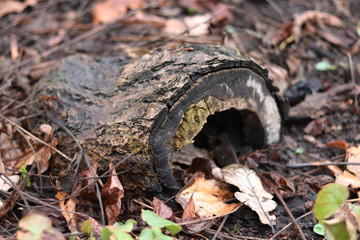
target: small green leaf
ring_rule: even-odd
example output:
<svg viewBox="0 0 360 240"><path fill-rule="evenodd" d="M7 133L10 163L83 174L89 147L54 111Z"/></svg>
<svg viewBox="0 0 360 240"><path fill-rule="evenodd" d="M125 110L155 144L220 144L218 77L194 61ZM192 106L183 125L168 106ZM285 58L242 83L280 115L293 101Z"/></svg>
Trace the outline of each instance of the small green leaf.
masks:
<svg viewBox="0 0 360 240"><path fill-rule="evenodd" d="M111 231L106 227L104 227L103 229L102 227L101 235L101 239L104 240L109 240L111 235L112 235Z"/></svg>
<svg viewBox="0 0 360 240"><path fill-rule="evenodd" d="M24 167L26 166L21 166L21 172L25 172L26 173L21 173L21 179L25 179L28 175L26 174L27 172L26 168ZM31 186L30 178L28 176L27 181L27 186Z"/></svg>
<svg viewBox="0 0 360 240"><path fill-rule="evenodd" d="M174 223L159 216L155 213L149 210L143 210L142 208L142 215L141 213L142 220L152 227L157 227L161 228L166 227L170 232L173 235L178 234L176 233L180 232L181 228L180 226Z"/></svg>
<svg viewBox="0 0 360 240"><path fill-rule="evenodd" d="M326 240L345 240L358 239L355 237L356 238L351 238L352 235L354 235L354 232L348 229L347 225L345 220L341 219L331 219L333 220L326 221L327 223L324 221L325 227ZM355 231L355 236L356 234L356 229Z"/></svg>
<svg viewBox="0 0 360 240"><path fill-rule="evenodd" d="M119 227L113 226L108 226L104 228L103 227L101 234L101 238L104 240L114 239L117 240L134 240L134 239L129 233L122 231Z"/></svg>
<svg viewBox="0 0 360 240"><path fill-rule="evenodd" d="M74 235L76 236L71 236L70 235L69 240L76 240L78 236ZM74 231L74 232L71 233L73 234L78 234L79 232L78 231Z"/></svg>
<svg viewBox="0 0 360 240"><path fill-rule="evenodd" d="M228 34L232 34L236 32L235 28L231 25L226 25L224 29L225 29L225 30Z"/></svg>
<svg viewBox="0 0 360 240"><path fill-rule="evenodd" d="M198 11L196 9L192 7L188 7L188 11L190 14L194 14Z"/></svg>
<svg viewBox="0 0 360 240"><path fill-rule="evenodd" d="M235 234L237 227L236 223L233 229L232 233Z"/></svg>
<svg viewBox="0 0 360 240"><path fill-rule="evenodd" d="M322 62L318 62L315 66L315 68L319 71L325 71L332 70L336 70L336 66L329 63L325 61L320 61Z"/></svg>
<svg viewBox="0 0 360 240"><path fill-rule="evenodd" d="M128 233L132 231L134 224L138 224L137 223L134 219L128 219L125 223L125 224L121 222L118 222L113 225L117 227L122 231L127 232L128 232Z"/></svg>
<svg viewBox="0 0 360 240"><path fill-rule="evenodd" d="M315 217L319 220L325 219L329 217L339 209L348 197L349 195L347 188L340 184L332 183L333 184L328 184L326 187L319 191L319 192L315 201L314 206L314 211Z"/></svg>
<svg viewBox="0 0 360 240"><path fill-rule="evenodd" d="M150 228L146 228L142 230L140 234L139 240L154 240L154 236L152 230Z"/></svg>
<svg viewBox="0 0 360 240"><path fill-rule="evenodd" d="M162 233L161 229L157 227L152 227L151 229L155 238L153 239L160 240L172 240L173 238Z"/></svg>
<svg viewBox="0 0 360 240"><path fill-rule="evenodd" d="M91 220L86 220L86 222L85 220L81 229L81 231L84 235L89 236L90 236L91 239L93 237L92 226Z"/></svg>
<svg viewBox="0 0 360 240"><path fill-rule="evenodd" d="M316 224L313 229L313 231L319 235L320 235L324 236L325 234L325 230L324 226L320 224Z"/></svg>
<svg viewBox="0 0 360 240"><path fill-rule="evenodd" d="M301 148L297 148L295 151L295 154L303 154L304 152L305 151Z"/></svg>

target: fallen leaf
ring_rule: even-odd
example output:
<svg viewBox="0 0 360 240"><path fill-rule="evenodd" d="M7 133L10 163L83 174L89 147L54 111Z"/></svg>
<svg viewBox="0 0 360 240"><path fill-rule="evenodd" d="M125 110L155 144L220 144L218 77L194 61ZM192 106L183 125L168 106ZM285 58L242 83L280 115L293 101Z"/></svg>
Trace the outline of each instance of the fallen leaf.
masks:
<svg viewBox="0 0 360 240"><path fill-rule="evenodd" d="M235 197L256 212L259 216L260 221L264 224L272 225L276 225L276 215L270 215L269 212L275 209L277 206L276 202L272 200L273 195L266 191L265 190L260 179L257 175L256 172L250 169L243 165L237 164L233 164L228 166L221 169L222 177L224 181L228 183L238 187L241 191L235 193ZM268 218L270 218L271 222L270 224Z"/></svg>
<svg viewBox="0 0 360 240"><path fill-rule="evenodd" d="M192 194L184 209L183 213L181 217L181 220L186 221L197 218L196 217L195 210L195 206L193 198L193 196Z"/></svg>
<svg viewBox="0 0 360 240"><path fill-rule="evenodd" d="M23 2L19 1L10 0L0 1L0 18L1 18L5 15L11 13L20 13L27 7L36 5L37 1L38 0L27 0Z"/></svg>
<svg viewBox="0 0 360 240"><path fill-rule="evenodd" d="M324 126L328 121L326 117L322 117L324 118L316 119L315 119L308 123L306 127L304 128L304 132L307 134L314 136L320 135L323 131L324 130Z"/></svg>
<svg viewBox="0 0 360 240"><path fill-rule="evenodd" d="M226 184L213 179L208 180L204 178L204 174L200 172L194 175L193 177L177 195L175 200L185 209L191 197L193 197L195 208L195 213L202 218L217 216L228 214L235 211L240 207L241 203L236 203L226 204L225 201L233 198L233 194L230 190L229 186Z"/></svg>
<svg viewBox="0 0 360 240"><path fill-rule="evenodd" d="M141 0L107 0L96 3L95 5L94 5L92 10L93 20L94 24L97 24L111 22L117 20L121 18L127 13L128 9L134 9L139 8L143 6L143 1Z"/></svg>
<svg viewBox="0 0 360 240"><path fill-rule="evenodd" d="M332 102L333 97L342 92L345 91L353 89L353 84L351 83L347 83L349 84L344 84L335 86L328 90L328 91L311 95L306 95L305 100L293 107L289 109L289 116L290 118L294 118L299 117L299 118L308 117L315 117L319 110L326 107L330 107Z"/></svg>
<svg viewBox="0 0 360 240"><path fill-rule="evenodd" d="M64 199L66 196L67 198L67 193L60 191L55 196L55 198L59 200L59 206L62 211L62 213L67 223L67 225L70 231L72 232L80 230L80 229L81 228L77 229L77 223L76 223L74 214L76 211L75 206L76 208L76 203L73 197L69 198L71 199L66 200L67 202L61 200Z"/></svg>
<svg viewBox="0 0 360 240"><path fill-rule="evenodd" d="M153 209L156 214L157 214L161 217L168 220L173 221L174 221L175 217L175 216L171 208L164 203L159 199L155 197L154 198L152 204Z"/></svg>
<svg viewBox="0 0 360 240"><path fill-rule="evenodd" d="M184 22L187 27L190 36L199 36L208 34L208 30L210 25L210 20L212 16L209 14L203 14L205 15L188 16L184 18Z"/></svg>
<svg viewBox="0 0 360 240"><path fill-rule="evenodd" d="M274 46L288 38L293 32L293 26L294 26L293 22L288 22L281 25L280 29L277 30L273 35L271 40L271 44Z"/></svg>
<svg viewBox="0 0 360 240"><path fill-rule="evenodd" d="M203 158L194 158L190 167L186 169L188 173L193 173L200 172L204 173L204 177L207 179L209 179L213 178L212 171L213 168L217 167L214 161L209 159Z"/></svg>
<svg viewBox="0 0 360 240"><path fill-rule="evenodd" d="M174 18L170 18L172 19L168 19L165 23L165 27L163 30L163 32L171 36L174 35L179 35L185 32L187 28L183 20L178 19Z"/></svg>
<svg viewBox="0 0 360 240"><path fill-rule="evenodd" d="M336 141L332 141L326 144L331 147L343 149L345 152L345 161L347 161L348 157L348 145L345 141L341 140L334 140Z"/></svg>
<svg viewBox="0 0 360 240"><path fill-rule="evenodd" d="M22 240L45 240L49 239L56 240L62 240L66 238L56 229L52 227L52 223L50 219L47 217L41 215L35 214L31 214L22 218L19 222L19 227L21 229L17 231L16 234L17 239Z"/></svg>
<svg viewBox="0 0 360 240"><path fill-rule="evenodd" d="M305 11L294 15L294 22L293 33L296 37L296 41L299 41L302 36L302 28L305 23L319 24L323 24L324 23L329 25L338 27L342 27L343 24L341 20L337 17L333 15L326 13L318 11L312 10L308 10L310 11Z"/></svg>
<svg viewBox="0 0 360 240"><path fill-rule="evenodd" d="M105 210L108 220L108 224L111 225L118 221L118 217L121 210L121 200L124 196L124 189L117 175L115 168L111 171L111 176L103 187L101 191L101 196L103 200L105 206ZM112 168L114 166L113 163L109 163L109 168Z"/></svg>
<svg viewBox="0 0 360 240"><path fill-rule="evenodd" d="M49 161L53 153L52 149L40 143L39 143L35 140L31 139L34 150L35 148L36 157L32 150L27 144L27 148L25 151L29 153L22 157L15 163L14 169L19 170L21 169L21 166L25 166L25 167L34 163L35 163L41 173L45 172L48 168L49 164ZM53 147L57 146L58 141L57 140L54 136L54 132L53 128L49 125L45 124L42 124L39 128L42 133L44 133L44 141L48 143Z"/></svg>
<svg viewBox="0 0 360 240"><path fill-rule="evenodd" d="M355 146L347 149L348 159L347 157L347 162L352 163L360 163L360 146ZM348 170L353 173L359 178L360 178L360 165L347 165L347 170Z"/></svg>

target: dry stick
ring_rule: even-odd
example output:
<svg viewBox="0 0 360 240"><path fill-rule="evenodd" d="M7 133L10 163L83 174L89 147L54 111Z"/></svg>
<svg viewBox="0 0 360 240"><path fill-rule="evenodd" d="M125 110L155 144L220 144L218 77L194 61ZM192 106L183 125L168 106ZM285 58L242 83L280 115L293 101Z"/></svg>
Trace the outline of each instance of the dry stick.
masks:
<svg viewBox="0 0 360 240"><path fill-rule="evenodd" d="M329 163L323 162L317 162L313 163L303 163L287 164L286 167L292 168L309 167L318 167L332 165L340 166L347 165L360 165L360 163L352 162L327 162Z"/></svg>
<svg viewBox="0 0 360 240"><path fill-rule="evenodd" d="M289 223L269 239L272 240L273 240L278 236L289 227L293 224L291 223ZM308 212L295 219L297 221L313 213L312 209L311 211Z"/></svg>
<svg viewBox="0 0 360 240"><path fill-rule="evenodd" d="M0 173L0 176L2 176L6 178L10 183L13 188L14 188L16 192L17 191L24 202L25 205L28 211L31 212L31 210L30 206L27 201L25 197L23 196L25 195L24 192L22 192L16 184L16 183L11 180L6 174L2 173ZM22 183L20 184L25 184L23 183Z"/></svg>
<svg viewBox="0 0 360 240"><path fill-rule="evenodd" d="M352 59L352 55L348 52L347 51L347 56L349 60L350 71L351 75L351 79L354 86L354 88L356 84L355 79L355 75L354 64ZM358 95L354 95L356 96L354 98L356 111L360 110L358 108L358 98L357 100Z"/></svg>
<svg viewBox="0 0 360 240"><path fill-rule="evenodd" d="M226 215L223 219L219 227L213 237L212 240L216 240L224 225L229 215Z"/></svg>
<svg viewBox="0 0 360 240"><path fill-rule="evenodd" d="M119 19L110 22L102 25L100 25L74 38L67 41L48 50L43 52L37 56L35 56L29 59L23 61L18 64L12 68L11 67L11 71L12 71L17 68L24 66L33 62L40 58L42 58L48 56L73 44L82 40L93 36L97 34L111 26L119 21L121 21L128 18L132 16L136 13L140 11L144 10L152 6L153 5L147 5L147 6L134 10L130 12L123 17ZM3 74L9 70L7 69L2 69L1 71L0 69L0 74Z"/></svg>
<svg viewBox="0 0 360 240"><path fill-rule="evenodd" d="M281 195L274 184L271 185L273 185L272 189L275 191L275 194L280 201L284 207L285 209L292 221L292 223L298 230L302 239L305 240L306 240L306 238L301 228L291 212L287 205L283 199Z"/></svg>
<svg viewBox="0 0 360 240"><path fill-rule="evenodd" d="M73 159L70 158L60 151L49 144L43 141L32 134L17 124L6 117L0 113L0 117L1 117L11 124L12 125L20 129L29 136L33 138L33 139L50 148L59 154L66 159L72 162L73 162Z"/></svg>
<svg viewBox="0 0 360 240"><path fill-rule="evenodd" d="M289 20L285 17L284 13L280 7L272 0L266 0L266 1L278 14L284 22L286 22Z"/></svg>
<svg viewBox="0 0 360 240"><path fill-rule="evenodd" d="M223 237L234 240L244 239L257 240L269 240L267 239L254 237L244 236L240 236L236 235L236 237L231 236L227 234L221 233L218 234L220 235L218 236ZM211 229L209 229L205 230L205 231L211 234L215 234L215 230Z"/></svg>

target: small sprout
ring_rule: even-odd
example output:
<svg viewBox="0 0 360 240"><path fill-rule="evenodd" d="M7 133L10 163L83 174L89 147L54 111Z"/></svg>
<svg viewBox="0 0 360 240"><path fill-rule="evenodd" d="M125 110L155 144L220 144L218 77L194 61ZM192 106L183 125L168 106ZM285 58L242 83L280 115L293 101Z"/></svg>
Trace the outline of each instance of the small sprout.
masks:
<svg viewBox="0 0 360 240"><path fill-rule="evenodd" d="M224 28L226 32L226 33L230 34L234 34L236 32L235 28L231 25L226 25Z"/></svg>
<svg viewBox="0 0 360 240"><path fill-rule="evenodd" d="M30 179L28 176L27 171L25 167L26 166L21 166L21 172L24 172L22 173L21 174L21 178L22 180L26 178L27 178L27 186L31 187L29 186L31 186Z"/></svg>
<svg viewBox="0 0 360 240"><path fill-rule="evenodd" d="M190 14L194 14L198 11L196 9L192 7L188 7L188 9L187 9Z"/></svg>
<svg viewBox="0 0 360 240"><path fill-rule="evenodd" d="M313 231L319 235L325 236L323 235L325 235L325 230L324 226L318 223L318 224L315 225L313 229Z"/></svg>
<svg viewBox="0 0 360 240"><path fill-rule="evenodd" d="M299 155L304 153L304 152L303 148L297 148L294 153Z"/></svg>
<svg viewBox="0 0 360 240"><path fill-rule="evenodd" d="M337 69L336 66L329 63L325 61L320 61L322 62L318 62L315 66L316 70L321 71L335 70Z"/></svg>

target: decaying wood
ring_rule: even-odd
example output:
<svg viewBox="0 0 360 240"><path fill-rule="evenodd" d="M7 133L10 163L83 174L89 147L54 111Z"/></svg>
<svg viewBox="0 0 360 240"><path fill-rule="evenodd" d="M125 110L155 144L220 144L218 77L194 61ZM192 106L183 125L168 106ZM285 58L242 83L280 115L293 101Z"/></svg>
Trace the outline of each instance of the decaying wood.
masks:
<svg viewBox="0 0 360 240"><path fill-rule="evenodd" d="M158 49L125 66L122 61L111 59L96 59L86 56L78 55L64 59L55 73L51 78L41 81L40 87L46 95L56 96L61 107L61 113L66 125L74 134L93 161L105 167L111 161L117 162L132 153L133 155L122 166L122 170L132 169L121 175L120 179L126 190L134 192L151 192L155 194L164 191L175 191L179 188L172 174L171 156L178 150L193 140L195 136L209 128L218 128L227 134L231 142L238 145L257 148L279 141L282 120L285 116L286 109L283 101L277 94L278 89L267 76L267 72L249 58L237 54L235 50L223 47L205 46L198 46L179 51L171 51L165 48ZM208 116L224 113L219 119L210 119ZM238 117L232 119L233 113Z"/></svg>

